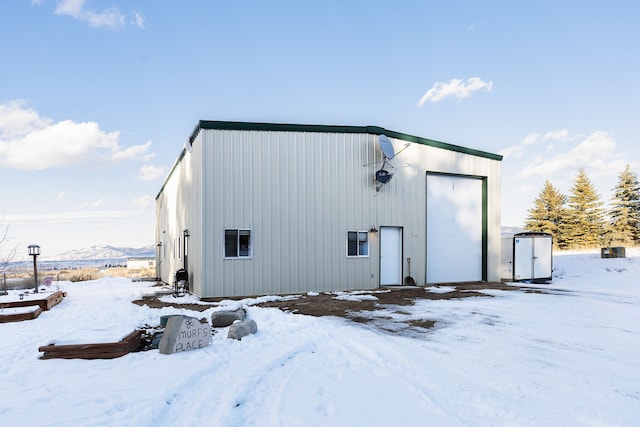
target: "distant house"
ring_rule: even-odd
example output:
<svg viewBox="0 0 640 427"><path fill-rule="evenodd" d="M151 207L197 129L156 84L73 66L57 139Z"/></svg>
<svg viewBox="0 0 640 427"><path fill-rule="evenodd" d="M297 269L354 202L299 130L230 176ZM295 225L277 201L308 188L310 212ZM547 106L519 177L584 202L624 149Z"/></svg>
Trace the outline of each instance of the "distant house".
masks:
<svg viewBox="0 0 640 427"><path fill-rule="evenodd" d="M502 156L371 126L333 126L207 121L199 122L156 197L156 220L157 274L164 282L173 283L177 269L186 268L191 292L202 297L238 296L366 289L400 285L500 280L500 200Z"/></svg>
<svg viewBox="0 0 640 427"><path fill-rule="evenodd" d="M132 270L148 269L152 269L156 267L156 257L127 257L127 269Z"/></svg>

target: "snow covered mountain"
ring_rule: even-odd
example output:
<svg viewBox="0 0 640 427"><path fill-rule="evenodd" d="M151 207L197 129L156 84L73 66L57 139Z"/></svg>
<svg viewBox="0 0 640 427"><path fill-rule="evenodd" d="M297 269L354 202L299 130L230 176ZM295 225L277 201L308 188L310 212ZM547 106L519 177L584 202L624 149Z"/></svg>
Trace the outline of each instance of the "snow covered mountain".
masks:
<svg viewBox="0 0 640 427"><path fill-rule="evenodd" d="M155 256L155 249L153 245L149 245L144 247L138 248L116 247L108 245L96 245L88 248L78 249L65 252L49 258L51 260L56 261L79 260L113 259L124 258L134 256Z"/></svg>

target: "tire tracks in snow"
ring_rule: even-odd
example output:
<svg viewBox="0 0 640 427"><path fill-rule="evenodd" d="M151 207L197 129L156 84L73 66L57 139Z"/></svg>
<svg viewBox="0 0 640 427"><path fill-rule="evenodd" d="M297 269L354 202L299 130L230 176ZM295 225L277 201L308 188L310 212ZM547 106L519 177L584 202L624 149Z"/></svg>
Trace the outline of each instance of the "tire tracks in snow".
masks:
<svg viewBox="0 0 640 427"><path fill-rule="evenodd" d="M391 420L402 421L403 425L422 425L424 418L414 416L418 413L439 421L441 425L461 425L459 420L445 413L434 399L426 367L419 363L411 363L412 370L406 371L408 355L398 352L389 335L354 327L345 321L333 319L308 318L302 323L298 317L294 328L287 329L286 313L277 314L277 323L270 324L259 321L264 327L256 335L237 341L218 339L200 356L215 361L194 371L168 393L166 401L152 419L150 425L166 424L223 426L227 427L242 426L289 425L322 426L345 422L345 414L360 413L358 419L347 420L359 426L380 422L380 408L376 408L377 401L383 406L383 414ZM193 395L192 390L210 389L212 393ZM264 309L256 309L255 314L259 316ZM361 407L363 411L353 411L353 407ZM274 315L270 310L268 318L273 320Z"/></svg>

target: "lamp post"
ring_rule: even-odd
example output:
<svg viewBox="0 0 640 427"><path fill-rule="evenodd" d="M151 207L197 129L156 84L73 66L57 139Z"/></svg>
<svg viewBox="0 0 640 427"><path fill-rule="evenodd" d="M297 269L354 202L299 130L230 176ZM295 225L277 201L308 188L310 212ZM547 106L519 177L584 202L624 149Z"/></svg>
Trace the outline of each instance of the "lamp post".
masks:
<svg viewBox="0 0 640 427"><path fill-rule="evenodd" d="M28 246L28 254L32 256L33 256L34 276L34 293L38 293L38 283L37 266L36 259L39 254L40 256L40 246L35 244L33 244Z"/></svg>

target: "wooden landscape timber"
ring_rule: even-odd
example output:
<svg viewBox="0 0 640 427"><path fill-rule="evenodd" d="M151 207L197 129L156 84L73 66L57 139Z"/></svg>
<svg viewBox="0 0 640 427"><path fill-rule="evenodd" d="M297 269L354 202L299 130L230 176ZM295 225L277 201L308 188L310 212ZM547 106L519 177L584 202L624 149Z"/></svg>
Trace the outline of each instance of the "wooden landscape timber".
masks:
<svg viewBox="0 0 640 427"><path fill-rule="evenodd" d="M52 344L39 347L38 351L45 353L39 359L51 359L55 358L70 359L111 359L123 356L139 348L141 342L142 330L135 330L118 342L104 343L77 344L59 345Z"/></svg>
<svg viewBox="0 0 640 427"><path fill-rule="evenodd" d="M19 322L19 321L30 320L37 318L41 314L43 310L39 305L32 304L24 307L29 307L30 309L14 313L4 314L0 314L0 323Z"/></svg>
<svg viewBox="0 0 640 427"><path fill-rule="evenodd" d="M47 311L61 302L67 294L61 291L57 291L44 298L4 302L0 303L0 309L38 306L38 309L16 313L0 314L0 323L16 322L20 321L36 319L43 311Z"/></svg>

